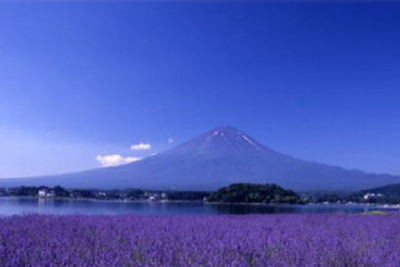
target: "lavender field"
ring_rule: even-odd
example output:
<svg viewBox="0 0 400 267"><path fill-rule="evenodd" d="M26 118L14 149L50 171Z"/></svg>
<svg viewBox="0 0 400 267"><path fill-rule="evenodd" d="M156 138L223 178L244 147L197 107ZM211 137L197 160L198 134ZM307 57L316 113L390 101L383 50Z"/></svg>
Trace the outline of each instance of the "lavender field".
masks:
<svg viewBox="0 0 400 267"><path fill-rule="evenodd" d="M379 216L361 215L257 215L235 216L107 216L69 215L65 216L47 215L24 215L22 216L0 217L0 266L400 266L400 216L396 215Z"/></svg>

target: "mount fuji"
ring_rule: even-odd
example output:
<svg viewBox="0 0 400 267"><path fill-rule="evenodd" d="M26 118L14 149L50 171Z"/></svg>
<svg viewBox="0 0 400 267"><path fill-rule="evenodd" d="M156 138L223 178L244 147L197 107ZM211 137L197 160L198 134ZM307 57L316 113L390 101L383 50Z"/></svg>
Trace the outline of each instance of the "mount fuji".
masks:
<svg viewBox="0 0 400 267"><path fill-rule="evenodd" d="M41 177L5 179L0 179L0 187L6 187L22 185L45 185L50 186L59 185L71 188L137 188L160 189L193 190L211 190L237 182L264 183L275 183L293 190L319 190L336 191L340 190L353 191L395 183L400 183L400 176L394 176L386 174L372 174L357 170L347 170L339 167L298 159L275 151L258 142L244 132L233 127L228 126L215 128L193 139L164 152L133 163L118 166L97 169L76 173Z"/></svg>

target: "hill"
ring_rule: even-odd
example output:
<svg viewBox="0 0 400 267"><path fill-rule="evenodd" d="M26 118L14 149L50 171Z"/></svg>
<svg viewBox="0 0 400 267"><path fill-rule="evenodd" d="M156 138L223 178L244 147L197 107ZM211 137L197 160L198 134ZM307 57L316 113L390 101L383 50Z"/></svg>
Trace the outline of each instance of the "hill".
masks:
<svg viewBox="0 0 400 267"><path fill-rule="evenodd" d="M371 174L356 170L348 170L338 167L298 159L275 151L258 142L242 131L232 127L217 127L193 139L157 155L146 158L140 161L115 167L101 168L77 173L40 177L17 179L0 179L0 187L24 185L43 185L52 186L59 185L69 188L132 188L192 190L213 190L229 184L241 182L262 184L273 183L298 191L311 190L340 190L355 191L387 184L400 182L400 177L383 174Z"/></svg>
<svg viewBox="0 0 400 267"><path fill-rule="evenodd" d="M208 202L235 203L301 203L300 197L297 194L290 190L287 190L277 185L273 184L264 184L266 185L258 184L240 183L236 183L231 185L227 187L224 187L211 194L208 198Z"/></svg>

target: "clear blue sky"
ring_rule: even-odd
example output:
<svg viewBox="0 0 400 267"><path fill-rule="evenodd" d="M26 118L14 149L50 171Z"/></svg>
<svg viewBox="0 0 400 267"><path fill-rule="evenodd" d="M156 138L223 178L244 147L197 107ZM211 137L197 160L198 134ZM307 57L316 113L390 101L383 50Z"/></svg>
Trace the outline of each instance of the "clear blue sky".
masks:
<svg viewBox="0 0 400 267"><path fill-rule="evenodd" d="M269 2L236 3L210 2L141 3L136 1L66 2L5 1L0 6L0 177L61 173L98 167L96 156L116 154L126 157L141 157L162 151L215 126L229 124L241 129L271 148L300 158L370 171L400 174L400 3L319 4L314 2L277 4ZM141 142L151 144L152 150L131 150L130 146ZM173 144L168 143L169 138L175 139Z"/></svg>

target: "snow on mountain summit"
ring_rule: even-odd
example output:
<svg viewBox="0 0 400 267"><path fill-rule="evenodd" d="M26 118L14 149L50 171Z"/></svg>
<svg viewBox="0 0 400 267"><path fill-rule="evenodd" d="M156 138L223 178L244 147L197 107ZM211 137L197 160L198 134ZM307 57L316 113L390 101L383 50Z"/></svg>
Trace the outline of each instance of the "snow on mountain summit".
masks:
<svg viewBox="0 0 400 267"><path fill-rule="evenodd" d="M217 127L199 136L172 149L167 153L192 154L211 154L216 157L227 155L246 155L248 156L254 153L271 152L271 150L261 144L242 131L230 126L225 126L223 127Z"/></svg>

